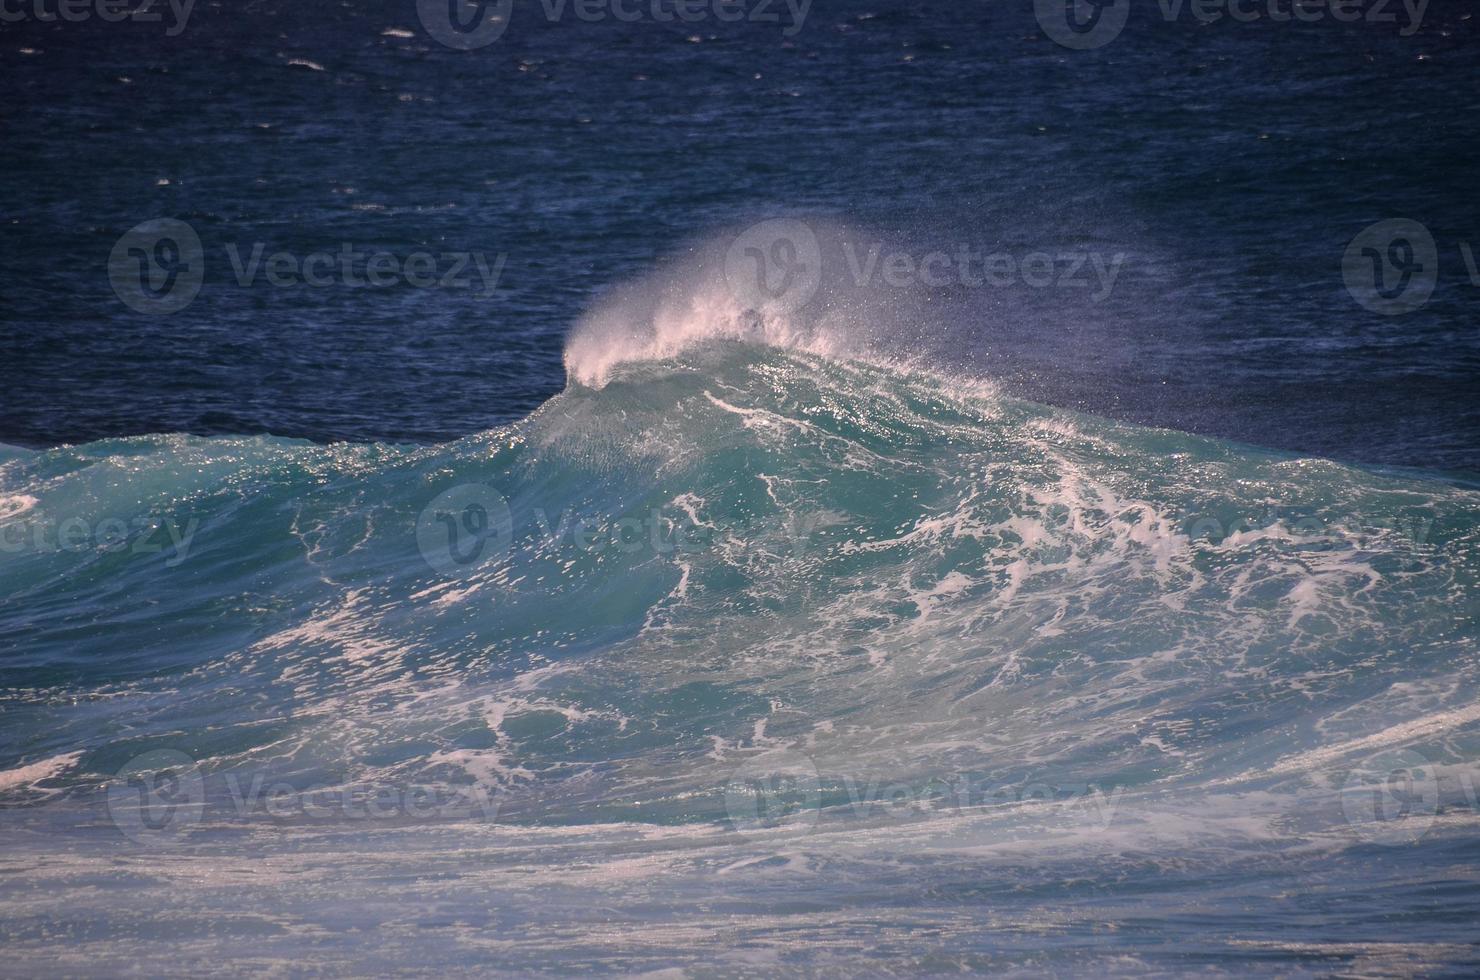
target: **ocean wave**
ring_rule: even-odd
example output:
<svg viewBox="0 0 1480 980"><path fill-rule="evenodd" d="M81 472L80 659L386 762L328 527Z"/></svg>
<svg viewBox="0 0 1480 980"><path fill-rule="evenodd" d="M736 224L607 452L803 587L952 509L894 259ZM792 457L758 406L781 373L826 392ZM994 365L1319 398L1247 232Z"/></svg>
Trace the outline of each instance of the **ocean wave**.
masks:
<svg viewBox="0 0 1480 980"><path fill-rule="evenodd" d="M391 784L486 787L505 819L530 823L723 821L735 806L724 790L737 770L799 756L815 769L815 790L786 805L826 813L878 781L914 787L921 807L940 804L935 788L967 773L1018 800L1029 785L1116 787L1124 791L1322 792L1357 749L1417 751L1433 765L1460 765L1475 734L1476 639L1473 618L1479 494L1462 486L1123 425L1003 397L989 387L798 348L703 332L599 359L572 340L572 364L601 375L600 388L577 382L524 421L443 446L319 445L279 440L149 437L23 454L0 466L0 494L35 501L5 523L3 630L15 647L4 669L10 727L0 767L27 772L66 753L70 763L39 780L81 798L104 792L128 758L186 744L212 799L227 798L227 776L262 775L302 790Z"/></svg>

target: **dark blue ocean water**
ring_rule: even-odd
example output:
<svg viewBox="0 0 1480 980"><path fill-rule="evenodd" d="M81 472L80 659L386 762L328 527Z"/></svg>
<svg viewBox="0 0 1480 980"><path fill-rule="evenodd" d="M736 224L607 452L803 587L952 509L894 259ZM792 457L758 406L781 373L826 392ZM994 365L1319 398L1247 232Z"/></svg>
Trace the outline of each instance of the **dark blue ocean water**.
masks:
<svg viewBox="0 0 1480 980"><path fill-rule="evenodd" d="M1478 298L1460 247L1477 239L1477 27L1470 4L1433 2L1410 37L1403 7L1393 23L1270 20L1199 24L1187 8L1169 24L1154 4L1137 5L1124 32L1104 48L1073 51L1045 38L1027 2L816 2L798 28L784 4L775 23L652 20L584 22L570 10L552 24L539 4L517 6L498 42L467 52L431 41L412 3L266 3L198 5L176 38L167 7L160 24L6 23L0 50L9 95L0 109L0 228L3 235L0 442L39 446L142 432L269 433L323 440L444 440L522 416L563 386L562 338L592 298L719 227L781 212L840 218L922 256L934 247L1127 253L1117 288L1106 303L1054 288L936 289L934 312L950 332L949 358L1040 400L1133 420L1350 459L1472 470L1480 459ZM476 252L507 257L497 290L376 287L238 284L227 247L246 257L259 242L266 252ZM168 318L135 314L109 289L108 254L120 235L143 220L187 220L203 241L206 283L192 306ZM1423 222L1438 246L1437 289L1421 309L1391 317L1362 308L1342 285L1343 251L1364 226L1395 217Z"/></svg>
<svg viewBox="0 0 1480 980"><path fill-rule="evenodd" d="M1300 7L1265 0L1207 25L1176 3L1063 7L1047 2L742 4L740 23L648 3L610 8L490 3L245 3L158 9L160 23L54 19L42 4L0 6L0 367L0 975L559 975L1473 975L1480 967L1480 380L1477 29L1471 5Z"/></svg>

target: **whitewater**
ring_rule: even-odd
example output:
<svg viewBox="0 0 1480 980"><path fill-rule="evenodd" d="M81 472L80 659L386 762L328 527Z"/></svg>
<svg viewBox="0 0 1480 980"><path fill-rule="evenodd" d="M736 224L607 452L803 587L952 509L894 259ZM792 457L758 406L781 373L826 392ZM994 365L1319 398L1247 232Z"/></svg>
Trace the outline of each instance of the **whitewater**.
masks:
<svg viewBox="0 0 1480 980"><path fill-rule="evenodd" d="M709 255L607 296L573 330L565 351L569 386L524 420L443 445L317 444L269 437L146 436L44 450L0 449L0 798L7 845L0 859L0 972L193 974L209 968L317 974L679 971L684 975L1183 972L1391 975L1480 969L1473 927L1480 915L1480 715L1476 579L1480 566L1480 486L1455 475L1363 467L1116 422L1008 397L986 380L961 377L906 330L913 311L822 292L817 316L735 301Z"/></svg>

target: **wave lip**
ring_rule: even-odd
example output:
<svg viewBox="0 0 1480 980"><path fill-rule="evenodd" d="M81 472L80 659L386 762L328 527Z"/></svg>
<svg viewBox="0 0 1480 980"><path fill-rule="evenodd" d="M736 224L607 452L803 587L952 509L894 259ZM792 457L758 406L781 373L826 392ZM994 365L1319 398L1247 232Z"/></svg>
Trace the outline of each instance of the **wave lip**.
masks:
<svg viewBox="0 0 1480 980"><path fill-rule="evenodd" d="M512 819L723 820L725 773L767 752L802 752L817 764L822 805L860 780L931 781L968 771L1018 789L1033 782L1207 791L1275 780L1298 800L1307 767L1346 764L1347 746L1416 751L1438 764L1457 761L1446 740L1475 724L1458 706L1475 691L1475 637L1455 603L1476 585L1475 492L1100 420L947 384L940 377L689 331L681 365L610 360L609 374L643 382L571 387L524 422L446 446L416 449L171 438L51 451L6 467L3 492L40 501L6 525L77 513L145 529L177 527L189 553L82 546L2 557L0 587L30 604L70 610L62 619L35 620L20 602L0 606L5 635L28 635L28 659L7 666L16 687L106 694L85 710L53 692L20 699L36 736L14 743L3 768L84 751L58 781L86 788L118 768L118 731L141 752L184 730L212 748L203 770L362 782L449 780L496 786ZM86 616L107 623L111 655L90 658L66 622ZM498 548L443 548L446 534L498 533ZM244 690L284 721L267 726L224 691Z"/></svg>
<svg viewBox="0 0 1480 980"><path fill-rule="evenodd" d="M812 354L831 359L904 360L918 342L929 305L917 290L860 283L856 256L849 255L861 233L819 218L774 218L721 234L692 247L683 257L638 281L612 291L578 322L568 338L564 358L569 378L593 388L605 385L617 365L670 359L706 343L729 341Z"/></svg>
<svg viewBox="0 0 1480 980"><path fill-rule="evenodd" d="M693 927L696 970L742 917L776 923L778 900L807 899L786 933L801 948L838 948L840 918L877 923L879 881L909 903L911 920L956 928L976 895L1000 918L1011 901L1041 970L1045 911L1100 901L1082 934L1096 942L1117 913L1144 937L1146 888L1124 913L1125 882L1153 882L1174 923L1192 900L1247 922L1251 897L1283 910L1294 879L1411 902L1413 880L1444 880L1478 834L1472 792L1480 680L1473 606L1480 560L1476 490L1081 416L899 368L815 353L810 337L679 327L576 358L602 386L576 381L526 420L443 446L414 448L164 437L29 453L0 465L0 499L35 498L0 529L79 518L195 530L188 554L80 546L0 554L0 643L21 637L21 655L1 662L0 819L22 858L0 918L28 923L62 900L92 921L135 921L140 898L277 956L302 955L297 932L241 925L242 887L267 906L296 895L292 926L344 918L312 907L313 895L380 894L389 873L418 883L407 935L463 906L482 924L492 898L553 925L534 957L498 935L500 962L543 969L555 943L588 968L617 954L569 939L609 931L608 907L639 907L662 924L647 937L671 964L673 922ZM144 882L116 857L123 839L172 872ZM1066 966L1083 968L1083 947L1071 938Z"/></svg>

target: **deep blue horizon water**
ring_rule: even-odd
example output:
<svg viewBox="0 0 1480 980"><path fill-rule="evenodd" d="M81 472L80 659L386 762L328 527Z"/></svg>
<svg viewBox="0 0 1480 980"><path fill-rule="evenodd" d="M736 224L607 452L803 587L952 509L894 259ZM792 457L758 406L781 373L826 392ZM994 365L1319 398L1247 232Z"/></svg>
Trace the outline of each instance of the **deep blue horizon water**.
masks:
<svg viewBox="0 0 1480 980"><path fill-rule="evenodd" d="M413 4L271 4L196 8L176 38L164 24L7 23L0 54L14 96L2 110L0 225L6 254L0 442L37 447L141 433L266 434L322 440L441 442L522 417L563 387L562 338L596 297L722 229L782 213L842 221L914 256L965 245L984 251L1093 250L1126 256L1114 293L1099 304L1070 289L932 289L936 319L953 331L949 361L1032 399L1119 418L1347 460L1477 470L1475 289L1461 249L1475 238L1476 24L1467 5L1430 3L1417 30L1377 23L1164 22L1150 4L1105 48L1071 51L1045 38L1028 3L815 3L797 31L782 23L548 22L537 4L516 6L503 38L477 51L452 51L427 37ZM237 282L230 247L243 258L262 252L476 253L507 257L496 289L324 286ZM207 279L196 301L171 317L137 314L118 300L107 277L109 251L129 228L160 217L187 221L201 237ZM1420 221L1437 243L1437 289L1419 310L1388 317L1357 304L1342 283L1342 255L1363 227L1391 218Z"/></svg>
<svg viewBox="0 0 1480 980"><path fill-rule="evenodd" d="M1052 2L784 2L675 19L669 1L598 8L549 2L165 5L156 24L43 18L44 0L0 21L0 165L0 827L0 975L639 975L664 977L1010 975L1464 976L1480 972L1480 308L1476 18L1467 4L1358 4L1352 23L1261 0L1256 21L1199 23L1190 6L1110 2L1073 31Z"/></svg>

